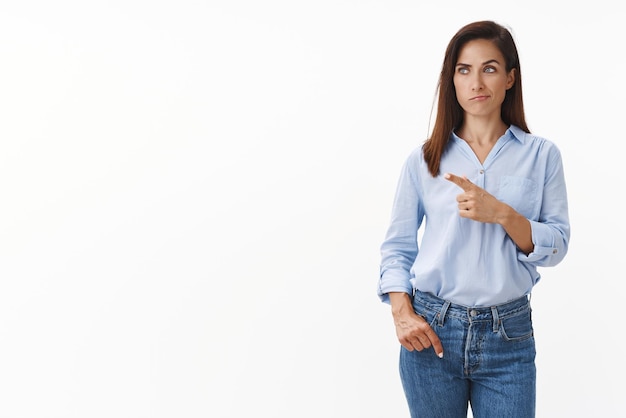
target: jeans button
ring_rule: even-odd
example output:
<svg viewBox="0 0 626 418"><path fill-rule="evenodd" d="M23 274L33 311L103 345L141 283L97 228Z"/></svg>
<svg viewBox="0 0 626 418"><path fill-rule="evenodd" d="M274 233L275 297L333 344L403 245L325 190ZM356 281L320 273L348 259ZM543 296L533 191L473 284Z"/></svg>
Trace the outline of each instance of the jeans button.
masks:
<svg viewBox="0 0 626 418"><path fill-rule="evenodd" d="M476 314L478 314L476 310L471 310L470 313L471 316L474 317L478 315Z"/></svg>

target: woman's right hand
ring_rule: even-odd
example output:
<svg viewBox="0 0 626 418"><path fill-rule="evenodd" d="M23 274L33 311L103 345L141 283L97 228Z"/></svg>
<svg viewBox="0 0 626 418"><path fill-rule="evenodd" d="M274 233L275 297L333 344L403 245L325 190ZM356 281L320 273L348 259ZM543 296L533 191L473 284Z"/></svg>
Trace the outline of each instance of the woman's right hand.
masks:
<svg viewBox="0 0 626 418"><path fill-rule="evenodd" d="M411 298L407 293L401 292L390 292L389 294L396 331L399 341L403 347L410 351L416 350L421 351L432 346L436 354L441 358L443 357L443 348L438 336L422 316L417 315L413 309Z"/></svg>

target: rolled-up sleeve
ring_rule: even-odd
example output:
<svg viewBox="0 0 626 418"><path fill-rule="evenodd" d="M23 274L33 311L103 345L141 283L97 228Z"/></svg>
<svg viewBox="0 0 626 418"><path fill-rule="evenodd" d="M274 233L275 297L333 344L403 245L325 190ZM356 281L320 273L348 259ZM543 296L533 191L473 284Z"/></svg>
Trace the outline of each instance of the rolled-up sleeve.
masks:
<svg viewBox="0 0 626 418"><path fill-rule="evenodd" d="M567 192L561 156L559 150L555 147L551 147L545 181L540 214L537 220L530 220L534 249L528 256L520 252L518 260L532 263L537 266L547 267L556 265L562 261L567 253L570 239L570 225L569 221Z"/></svg>
<svg viewBox="0 0 626 418"><path fill-rule="evenodd" d="M411 294L413 290L410 280L411 276L410 271L418 252L417 232L421 224L423 216L423 208L420 202L418 185L413 168L416 165L417 151L408 158L403 167L397 186L393 204L390 225L380 249L381 255L380 275L377 292L382 302L389 303L388 292L405 292Z"/></svg>

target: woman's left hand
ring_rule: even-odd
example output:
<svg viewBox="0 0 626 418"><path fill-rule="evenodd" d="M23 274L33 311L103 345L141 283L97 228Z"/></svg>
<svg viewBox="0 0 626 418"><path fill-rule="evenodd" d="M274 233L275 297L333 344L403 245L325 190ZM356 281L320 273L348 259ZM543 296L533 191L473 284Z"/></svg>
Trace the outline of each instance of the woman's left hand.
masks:
<svg viewBox="0 0 626 418"><path fill-rule="evenodd" d="M502 202L498 200L484 189L476 185L469 180L465 176L461 177L450 173L445 173L444 178L459 186L464 192L459 194L456 199L458 203L459 215L462 217L485 223L499 223L499 218L501 218L506 207Z"/></svg>

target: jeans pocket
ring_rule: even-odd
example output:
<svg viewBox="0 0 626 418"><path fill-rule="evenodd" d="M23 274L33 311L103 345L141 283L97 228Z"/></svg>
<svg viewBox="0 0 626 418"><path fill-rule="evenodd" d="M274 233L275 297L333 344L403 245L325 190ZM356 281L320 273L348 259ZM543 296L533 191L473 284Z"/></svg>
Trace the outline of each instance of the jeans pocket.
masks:
<svg viewBox="0 0 626 418"><path fill-rule="evenodd" d="M439 314L427 308L419 303L414 303L413 306L415 313L420 316L433 328L434 328L437 319Z"/></svg>
<svg viewBox="0 0 626 418"><path fill-rule="evenodd" d="M509 317L500 318L500 334L505 341L521 341L533 337L533 330L530 310L525 310Z"/></svg>

